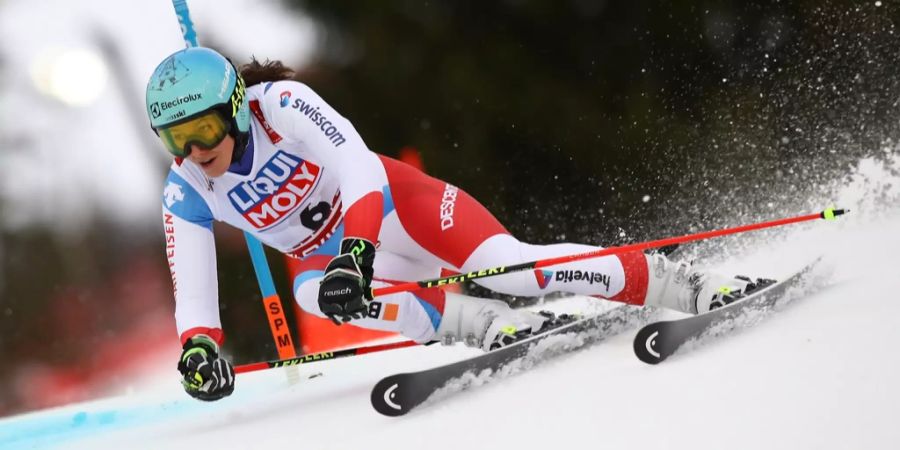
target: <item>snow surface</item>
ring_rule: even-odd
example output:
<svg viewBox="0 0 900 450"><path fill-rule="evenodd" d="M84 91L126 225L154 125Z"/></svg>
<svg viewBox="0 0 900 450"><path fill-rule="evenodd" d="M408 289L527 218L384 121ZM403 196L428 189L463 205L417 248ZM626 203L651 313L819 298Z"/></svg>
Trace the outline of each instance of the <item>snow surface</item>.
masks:
<svg viewBox="0 0 900 450"><path fill-rule="evenodd" d="M819 254L826 255L810 286L779 305L776 312L753 318L754 324L718 338L701 340L658 366L643 365L631 352L635 328L579 352L559 357L533 368L444 398L399 419L380 416L369 405L370 388L384 375L428 367L478 353L462 346L413 348L313 364L298 369L302 380L291 379L284 368L240 375L234 395L220 402L202 403L186 397L173 374L124 396L0 419L0 448L43 448L92 449L105 448L275 448L281 445L307 449L471 449L496 448L729 449L900 449L900 386L900 354L894 347L900 338L900 280L897 261L900 254L900 161L861 161L855 177L844 180L832 200L855 211L837 222L796 225L783 233L759 235L753 253L729 256L718 268L761 276L784 276ZM605 308L610 304L581 298L550 305L556 308Z"/></svg>

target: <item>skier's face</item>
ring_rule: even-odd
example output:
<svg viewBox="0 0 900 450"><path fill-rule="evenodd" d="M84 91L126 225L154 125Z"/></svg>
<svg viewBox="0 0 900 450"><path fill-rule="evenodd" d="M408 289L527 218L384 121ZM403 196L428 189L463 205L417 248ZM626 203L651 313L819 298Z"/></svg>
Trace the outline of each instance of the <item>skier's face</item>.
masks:
<svg viewBox="0 0 900 450"><path fill-rule="evenodd" d="M227 170L231 163L235 140L228 134L219 144L210 149L205 149L196 145L191 145L191 151L188 157L190 160L202 168L207 177L212 178L218 177L224 174Z"/></svg>

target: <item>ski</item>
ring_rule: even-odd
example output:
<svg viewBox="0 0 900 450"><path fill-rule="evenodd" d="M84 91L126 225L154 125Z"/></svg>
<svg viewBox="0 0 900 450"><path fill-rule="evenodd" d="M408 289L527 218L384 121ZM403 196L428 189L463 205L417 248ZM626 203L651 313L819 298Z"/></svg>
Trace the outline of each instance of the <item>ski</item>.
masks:
<svg viewBox="0 0 900 450"><path fill-rule="evenodd" d="M771 307L788 293L792 287L798 286L822 259L820 257L784 280L769 284L728 305L703 314L675 320L654 322L643 327L636 335L633 344L635 354L642 361L648 364L658 364L670 356L687 342L714 329L718 332L723 333L732 329L736 326L734 319L750 311L762 311Z"/></svg>
<svg viewBox="0 0 900 450"><path fill-rule="evenodd" d="M644 307L620 306L607 311L578 319L515 343L468 359L421 371L391 375L377 383L371 393L371 402L376 411L387 416L400 416L406 414L423 403L434 395L436 399L484 383L488 378L500 373L505 376L531 367L552 357L577 350L650 320L652 312ZM566 335L574 335L571 340Z"/></svg>

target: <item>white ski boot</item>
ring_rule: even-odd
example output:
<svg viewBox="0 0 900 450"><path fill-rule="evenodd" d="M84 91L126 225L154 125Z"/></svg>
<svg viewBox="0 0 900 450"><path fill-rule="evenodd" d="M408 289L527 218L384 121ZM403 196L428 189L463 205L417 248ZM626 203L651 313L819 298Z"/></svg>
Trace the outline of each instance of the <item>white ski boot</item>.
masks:
<svg viewBox="0 0 900 450"><path fill-rule="evenodd" d="M469 346L480 347L487 351L508 345L540 330L549 317L542 314L525 311L513 310L504 301L476 298L447 292L442 320L436 332L434 339L448 345L460 340Z"/></svg>
<svg viewBox="0 0 900 450"><path fill-rule="evenodd" d="M745 295L750 279L745 277L729 277L710 272L704 272L683 261L677 263L670 261L662 254L646 255L648 264L648 288L644 305L658 306L692 314L704 313L716 308L724 306Z"/></svg>

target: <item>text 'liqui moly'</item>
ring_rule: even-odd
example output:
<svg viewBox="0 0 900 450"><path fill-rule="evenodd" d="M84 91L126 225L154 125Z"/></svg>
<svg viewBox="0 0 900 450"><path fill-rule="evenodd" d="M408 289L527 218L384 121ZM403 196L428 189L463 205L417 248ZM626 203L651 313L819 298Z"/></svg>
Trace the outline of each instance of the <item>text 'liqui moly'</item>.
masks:
<svg viewBox="0 0 900 450"><path fill-rule="evenodd" d="M278 223L297 209L313 189L321 171L320 167L310 162L288 154L279 150L262 168L253 180L243 182L229 192L229 198L233 206L242 213L246 220L258 229L265 229Z"/></svg>

